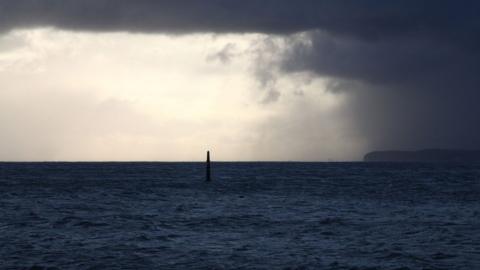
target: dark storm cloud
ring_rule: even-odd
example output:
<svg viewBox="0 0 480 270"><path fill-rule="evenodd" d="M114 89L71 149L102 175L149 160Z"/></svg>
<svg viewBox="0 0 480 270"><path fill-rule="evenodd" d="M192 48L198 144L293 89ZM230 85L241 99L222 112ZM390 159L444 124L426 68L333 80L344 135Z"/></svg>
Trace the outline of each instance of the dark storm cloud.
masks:
<svg viewBox="0 0 480 270"><path fill-rule="evenodd" d="M478 4L474 1L463 1L459 3L452 1L354 1L338 0L334 1L306 0L293 1L289 0L168 0L23 0L1 0L0 5L0 24L3 29L33 26L54 26L62 28L98 31L107 31L184 32L250 32L287 33L317 29L323 29L341 34L374 38L380 38L386 35L392 36L401 34L418 35L444 35L445 31L453 35L462 35L472 27L478 28L476 17L478 13ZM458 34L459 28L464 30Z"/></svg>
<svg viewBox="0 0 480 270"><path fill-rule="evenodd" d="M153 32L185 33L192 32L256 32L285 33L315 28L318 23L319 8L323 9L322 5L315 1L300 1L294 5L293 1L269 0L262 1L252 0L235 1L213 0L179 0L173 1L151 0L25 0L12 1L5 0L0 3L1 14L1 24L5 30L17 27L40 26L53 26L70 29L78 29L96 31L130 31Z"/></svg>
<svg viewBox="0 0 480 270"><path fill-rule="evenodd" d="M465 29L458 29L458 33L448 31L421 35L402 34L372 39L355 36L340 36L317 31L308 33L308 43L292 41L293 44L284 57L282 67L287 72L304 71L331 78L330 91L347 93L350 98L349 107L353 131L366 138L370 148L380 149L395 148L480 148L480 127L477 123L480 115L480 107L477 103L480 99L480 46L478 46L478 31L473 27Z"/></svg>
<svg viewBox="0 0 480 270"><path fill-rule="evenodd" d="M230 33L256 32L282 35L293 42L282 55L281 70L287 73L306 71L317 76L331 78L330 90L349 94L351 122L355 124L350 131L365 137L372 148L460 147L465 148L480 148L480 127L477 123L480 112L479 99L480 73L480 1L461 1L376 1L264 0L179 0L173 1L147 0L0 0L0 32L18 28L40 26L51 26L70 30L156 32L176 34L203 32ZM276 82L271 73L258 70L260 77L266 82ZM274 93L267 101L274 102L281 94L273 87ZM307 32L299 38L292 34L299 32Z"/></svg>

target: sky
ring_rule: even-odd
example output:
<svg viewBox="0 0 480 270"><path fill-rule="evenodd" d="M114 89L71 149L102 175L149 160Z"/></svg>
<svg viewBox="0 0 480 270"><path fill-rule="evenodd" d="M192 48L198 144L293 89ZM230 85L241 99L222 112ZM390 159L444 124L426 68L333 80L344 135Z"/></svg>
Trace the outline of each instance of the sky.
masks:
<svg viewBox="0 0 480 270"><path fill-rule="evenodd" d="M167 1L157 0L28 0L0 1L0 161L189 161L204 160L206 150L211 150L213 160L240 161L256 160L341 161L360 160L368 151L393 149L410 150L432 148L480 149L479 101L480 31L480 4L476 1L402 1L242 0Z"/></svg>

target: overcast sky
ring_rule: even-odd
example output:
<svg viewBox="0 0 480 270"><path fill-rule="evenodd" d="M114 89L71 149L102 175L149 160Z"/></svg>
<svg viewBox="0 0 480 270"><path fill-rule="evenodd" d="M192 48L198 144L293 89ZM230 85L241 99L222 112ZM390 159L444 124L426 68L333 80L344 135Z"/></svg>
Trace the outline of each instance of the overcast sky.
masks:
<svg viewBox="0 0 480 270"><path fill-rule="evenodd" d="M180 0L172 1L150 0L0 0L0 160L202 160L207 149L211 149L215 160L360 160L366 151L388 149L457 148L480 149L479 101L480 31L480 5L478 1L413 1L229 0Z"/></svg>

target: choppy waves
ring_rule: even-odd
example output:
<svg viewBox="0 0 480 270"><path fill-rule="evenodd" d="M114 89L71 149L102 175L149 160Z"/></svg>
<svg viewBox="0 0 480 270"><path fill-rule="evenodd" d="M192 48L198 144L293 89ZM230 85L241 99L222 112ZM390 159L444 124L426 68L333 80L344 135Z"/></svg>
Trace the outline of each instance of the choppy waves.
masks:
<svg viewBox="0 0 480 270"><path fill-rule="evenodd" d="M0 268L5 269L353 269L480 269L480 165L419 164L311 163L213 163L214 182L203 183L203 163L2 163L0 167Z"/></svg>

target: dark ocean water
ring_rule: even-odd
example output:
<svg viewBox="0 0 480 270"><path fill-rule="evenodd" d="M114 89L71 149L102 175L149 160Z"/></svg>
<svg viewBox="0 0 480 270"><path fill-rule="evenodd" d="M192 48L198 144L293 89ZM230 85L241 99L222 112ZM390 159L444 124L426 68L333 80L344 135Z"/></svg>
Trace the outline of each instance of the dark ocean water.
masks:
<svg viewBox="0 0 480 270"><path fill-rule="evenodd" d="M357 269L480 269L480 164L303 163L212 163L214 182L204 183L204 163L0 163L0 269Z"/></svg>

